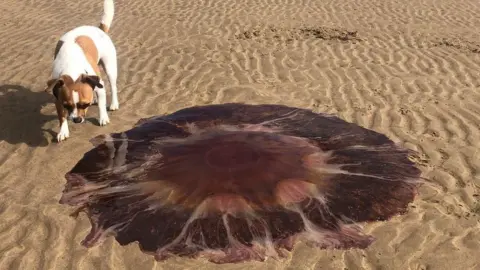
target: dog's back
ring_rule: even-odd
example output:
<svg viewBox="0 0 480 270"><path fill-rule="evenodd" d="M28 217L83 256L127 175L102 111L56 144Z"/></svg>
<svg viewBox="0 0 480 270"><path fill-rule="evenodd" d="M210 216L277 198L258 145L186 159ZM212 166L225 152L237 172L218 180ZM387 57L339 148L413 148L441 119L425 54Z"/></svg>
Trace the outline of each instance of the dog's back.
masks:
<svg viewBox="0 0 480 270"><path fill-rule="evenodd" d="M92 26L80 26L66 33L61 37L59 41L64 43L69 42L74 42L80 36L87 36L91 38L95 44L98 49L99 53L99 58L101 58L107 51L111 50L115 50L113 42L108 34L103 31L98 27Z"/></svg>
<svg viewBox="0 0 480 270"><path fill-rule="evenodd" d="M102 17L100 23L98 27L86 25L77 27L64 34L57 43L54 54L54 59L56 58L60 50L65 43L70 43L74 42L80 36L87 36L91 38L97 47L99 55L98 55L100 60L104 54L111 50L115 51L114 45L111 39L108 34L113 20L114 12L114 5L113 0L104 0L103 11Z"/></svg>

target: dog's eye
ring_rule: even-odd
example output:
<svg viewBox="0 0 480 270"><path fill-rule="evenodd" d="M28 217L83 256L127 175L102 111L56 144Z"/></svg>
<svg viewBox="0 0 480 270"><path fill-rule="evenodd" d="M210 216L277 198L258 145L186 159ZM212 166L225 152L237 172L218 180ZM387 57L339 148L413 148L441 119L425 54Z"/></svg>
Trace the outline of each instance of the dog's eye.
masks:
<svg viewBox="0 0 480 270"><path fill-rule="evenodd" d="M69 111L72 111L73 110L73 106L68 104L64 104L64 108Z"/></svg>

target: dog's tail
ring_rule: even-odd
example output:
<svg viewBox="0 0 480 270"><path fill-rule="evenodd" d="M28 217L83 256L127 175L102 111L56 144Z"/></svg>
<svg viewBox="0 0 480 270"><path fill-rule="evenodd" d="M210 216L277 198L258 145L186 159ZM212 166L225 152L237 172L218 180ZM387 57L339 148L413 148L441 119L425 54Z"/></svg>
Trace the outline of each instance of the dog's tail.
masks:
<svg viewBox="0 0 480 270"><path fill-rule="evenodd" d="M112 23L114 15L114 1L112 0L104 0L104 9L100 25L98 27L106 33L108 33Z"/></svg>

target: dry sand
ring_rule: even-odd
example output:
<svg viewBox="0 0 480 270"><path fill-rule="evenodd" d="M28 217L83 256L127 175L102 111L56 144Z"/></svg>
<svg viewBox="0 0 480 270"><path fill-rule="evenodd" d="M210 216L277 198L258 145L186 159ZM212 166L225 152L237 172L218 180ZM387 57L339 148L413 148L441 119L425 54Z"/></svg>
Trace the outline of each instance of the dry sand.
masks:
<svg viewBox="0 0 480 270"><path fill-rule="evenodd" d="M480 156L480 3L476 0L342 0L168 0L116 1L116 12L111 33L118 50L120 75L119 84L120 110L109 114L113 123L103 128L92 123L71 126L71 139L59 144L52 141L58 129L52 96L42 92L50 73L54 46L57 38L67 30L82 24L99 24L103 0L72 1L56 0L1 0L0 6L0 151L0 269L315 269L480 269ZM141 253L136 244L121 248L112 238L88 251L79 244L90 228L85 215L76 220L68 216L73 209L57 204L65 181L63 175L92 147L88 140L97 134L127 130L141 117L169 113L187 106L226 102L277 103L336 114L344 119L385 134L397 142L420 152L417 161L424 175L434 184L422 187L408 214L383 222L366 225L366 231L378 238L367 250L316 250L300 243L288 259L281 261L253 262L231 265L215 265L201 260L173 259L160 263ZM95 106L89 116L96 117Z"/></svg>

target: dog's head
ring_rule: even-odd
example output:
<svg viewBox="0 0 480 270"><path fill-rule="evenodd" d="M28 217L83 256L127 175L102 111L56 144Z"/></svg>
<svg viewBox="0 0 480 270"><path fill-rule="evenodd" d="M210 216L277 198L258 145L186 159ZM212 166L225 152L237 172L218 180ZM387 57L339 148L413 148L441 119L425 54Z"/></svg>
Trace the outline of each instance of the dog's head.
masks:
<svg viewBox="0 0 480 270"><path fill-rule="evenodd" d="M75 82L69 75L63 75L57 79L52 79L47 82L46 92L53 93L58 102L60 102L74 123L81 123L85 121L86 114L89 107L92 104L94 96L94 88L104 88L100 81L100 77L95 75L90 75L82 74Z"/></svg>

